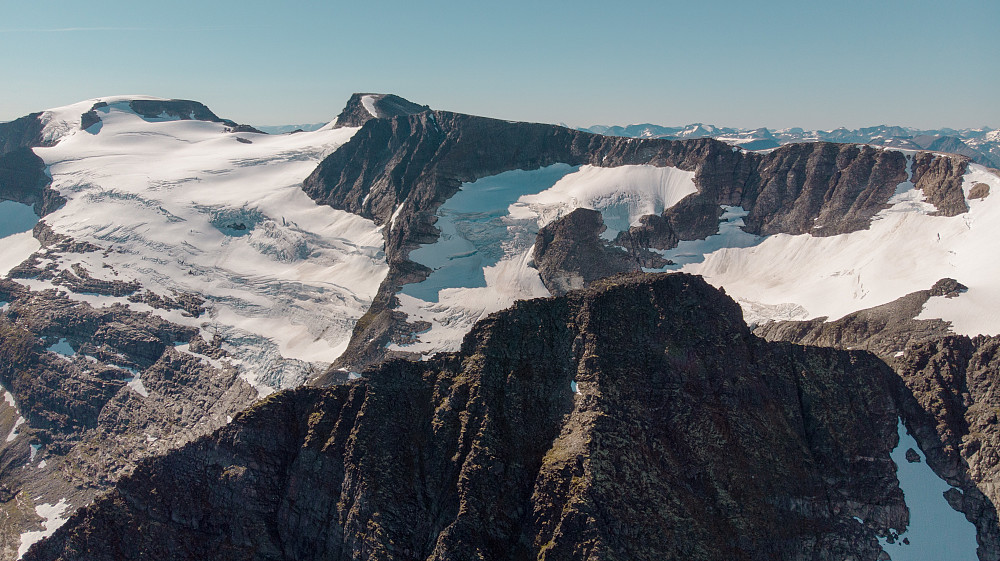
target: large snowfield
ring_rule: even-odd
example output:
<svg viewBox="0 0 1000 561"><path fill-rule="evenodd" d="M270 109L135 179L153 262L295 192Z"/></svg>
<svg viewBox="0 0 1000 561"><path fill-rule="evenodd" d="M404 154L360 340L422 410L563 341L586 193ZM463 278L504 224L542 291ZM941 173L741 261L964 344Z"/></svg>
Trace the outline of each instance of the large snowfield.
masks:
<svg viewBox="0 0 1000 561"><path fill-rule="evenodd" d="M206 300L207 315L193 319L176 310L163 311L115 297L70 293L70 297L99 306L121 303L139 311L149 311L171 321L201 327L207 340L217 333L224 337L247 379L262 391L298 385L311 373L333 361L345 349L356 321L367 309L388 269L384 260L382 231L369 220L314 203L299 187L323 157L348 140L358 129L325 127L315 132L276 136L229 132L223 123L168 118L146 119L130 110L128 99L150 99L133 96L88 101L44 112L44 137L59 141L52 147L34 149L47 165L55 189L69 202L43 220L57 233L98 245L103 252L61 254L56 262L61 270L80 263L93 278L140 282L143 288L164 296L193 292ZM5 242L0 261L6 270L38 248L28 233ZM109 104L97 110L101 122L81 131L80 117L99 100ZM28 280L32 290L52 287L48 281Z"/></svg>

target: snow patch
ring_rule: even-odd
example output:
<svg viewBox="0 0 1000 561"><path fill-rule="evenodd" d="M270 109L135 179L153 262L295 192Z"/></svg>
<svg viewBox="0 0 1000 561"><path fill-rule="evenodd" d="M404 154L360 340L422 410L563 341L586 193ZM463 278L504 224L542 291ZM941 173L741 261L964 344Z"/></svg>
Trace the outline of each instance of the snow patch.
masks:
<svg viewBox="0 0 1000 561"><path fill-rule="evenodd" d="M26 423L26 419L22 416L18 416L10 432L6 438L6 442L11 442L15 440L19 436L18 429L20 426Z"/></svg>
<svg viewBox="0 0 1000 561"><path fill-rule="evenodd" d="M21 558L29 550L30 546L39 541L50 536L68 520L62 517L70 505L65 498L61 498L55 505L44 503L36 506L35 509L37 515L42 518L41 525L43 529L39 531L32 531L20 534L20 543L17 560Z"/></svg>
<svg viewBox="0 0 1000 561"><path fill-rule="evenodd" d="M149 394L142 382L141 375L136 375L127 381L127 386L144 398L148 397Z"/></svg>
<svg viewBox="0 0 1000 561"><path fill-rule="evenodd" d="M584 165L575 172L564 176L550 188L537 194L521 196L510 208L511 217L517 219L536 219L539 228L578 208L594 209L601 212L607 229L602 236L612 240L619 232L637 224L641 216L661 213L686 197L698 192L694 182L694 172L683 171L672 167L659 167L648 165L630 165L608 168Z"/></svg>
<svg viewBox="0 0 1000 561"><path fill-rule="evenodd" d="M859 310L885 304L911 292L928 289L938 280L949 276L970 288L958 298L931 298L918 319L938 318L952 322L953 331L967 335L1000 333L1000 286L994 280L1000 277L1000 260L982 258L994 254L1000 234L1000 197L968 201L970 212L953 217L931 216L933 209L924 200L923 195L906 180L889 202L893 205L877 214L869 229L830 237L779 234L766 237L750 247L725 247L706 254L703 262L686 264L681 271L703 275L710 284L722 287L736 300L758 304L759 320L784 319L788 306L800 306L796 319L826 317L832 321ZM980 166L971 163L963 184L966 191L977 182L988 183L992 189L1000 189L1000 178Z"/></svg>
<svg viewBox="0 0 1000 561"><path fill-rule="evenodd" d="M374 118L378 118L379 116L375 107L376 97L371 95L367 95L362 97L361 102L365 110Z"/></svg>

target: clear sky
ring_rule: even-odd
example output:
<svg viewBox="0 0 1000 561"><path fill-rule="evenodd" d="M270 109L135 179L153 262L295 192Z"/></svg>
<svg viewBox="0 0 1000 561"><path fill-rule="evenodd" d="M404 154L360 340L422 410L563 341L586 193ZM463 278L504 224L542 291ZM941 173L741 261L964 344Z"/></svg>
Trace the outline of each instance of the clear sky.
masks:
<svg viewBox="0 0 1000 561"><path fill-rule="evenodd" d="M390 92L436 108L516 120L562 122L575 126L648 122L667 125L701 122L727 126L828 128L894 124L926 128L1000 126L1000 0L934 2L881 0L791 1L521 1L484 2L384 1L234 1L0 0L0 121L35 111L104 95L141 94L201 100L221 116L257 126L331 121L353 91Z"/></svg>

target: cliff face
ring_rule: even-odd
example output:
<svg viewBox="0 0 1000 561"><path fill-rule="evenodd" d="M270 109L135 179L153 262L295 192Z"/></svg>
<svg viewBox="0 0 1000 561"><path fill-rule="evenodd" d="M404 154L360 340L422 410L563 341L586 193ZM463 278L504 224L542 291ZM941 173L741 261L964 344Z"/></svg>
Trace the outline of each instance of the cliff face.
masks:
<svg viewBox="0 0 1000 561"><path fill-rule="evenodd" d="M843 144L819 143L783 146L767 154L745 152L711 139L679 141L606 137L550 125L511 122L439 111L427 111L388 118L367 117L357 135L323 161L304 183L304 189L315 201L393 226L385 229L386 255L391 268L369 313L359 323L351 343L337 366L359 367L383 359L385 346L397 336L415 331L398 312L395 296L404 284L423 280L431 271L407 258L412 248L437 240L435 211L465 183L515 169L531 170L558 163L609 167L643 164L695 172L697 191L658 216L650 215L632 235L621 236L617 242L633 256L634 263L622 268L615 252L606 253L612 261L594 265L612 272L650 266L648 247L670 248L680 240L702 239L718 231L722 205L742 206L748 213L744 230L753 234L806 233L823 237L868 228L872 217L884 208L898 185L908 178L907 160L901 153ZM928 193L928 199L943 212L953 212L954 200L964 201L960 179L968 161L929 154L921 156L919 169L914 165L914 181Z"/></svg>
<svg viewBox="0 0 1000 561"><path fill-rule="evenodd" d="M30 148L46 145L42 137L43 126L40 113L34 113L6 123L0 123L0 201L9 200L33 206L37 215L43 216L65 204L65 200L48 187L52 181L46 172L46 165Z"/></svg>
<svg viewBox="0 0 1000 561"><path fill-rule="evenodd" d="M763 342L748 332L736 304L695 276L633 274L564 297L522 302L479 323L465 339L461 352L420 363L393 361L346 386L294 390L274 395L233 420L231 424L167 456L146 460L112 492L79 512L51 538L33 547L24 559L117 559L139 556L167 559L758 559L800 559L806 550L812 559L879 558L875 535L903 529L907 516L889 453L895 444L900 386L892 372L868 354Z"/></svg>

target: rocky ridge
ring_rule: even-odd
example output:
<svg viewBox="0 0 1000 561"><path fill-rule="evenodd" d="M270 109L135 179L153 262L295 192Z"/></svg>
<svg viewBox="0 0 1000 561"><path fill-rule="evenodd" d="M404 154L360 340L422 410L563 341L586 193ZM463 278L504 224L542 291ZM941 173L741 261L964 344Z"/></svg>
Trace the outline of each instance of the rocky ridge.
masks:
<svg viewBox="0 0 1000 561"><path fill-rule="evenodd" d="M146 460L112 492L78 512L51 538L33 547L24 559L112 559L142 554L151 558L271 559L368 558L391 559L757 559L799 559L805 550L815 559L876 559L882 554L875 537L903 530L907 517L889 452L894 446L897 415L906 415L906 389L885 365L868 354L763 342L747 330L736 304L694 276L678 274L618 277L564 297L522 302L481 322L468 336L460 354L443 355L424 363L393 361L346 386L285 391L257 404L227 426L163 458ZM932 435L917 431L924 448Z"/></svg>

